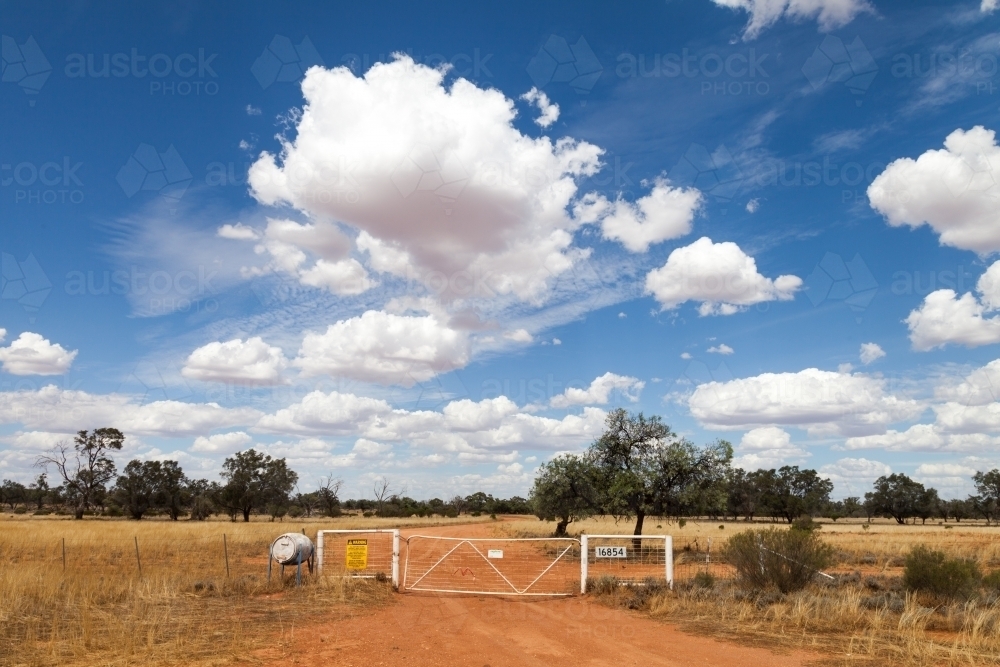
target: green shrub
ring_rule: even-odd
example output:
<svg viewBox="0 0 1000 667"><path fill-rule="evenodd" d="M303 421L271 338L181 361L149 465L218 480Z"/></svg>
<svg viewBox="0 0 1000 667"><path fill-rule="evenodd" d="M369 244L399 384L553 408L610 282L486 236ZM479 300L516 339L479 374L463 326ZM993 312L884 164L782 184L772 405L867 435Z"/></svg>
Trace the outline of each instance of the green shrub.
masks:
<svg viewBox="0 0 1000 667"><path fill-rule="evenodd" d="M809 532L819 530L823 527L821 524L813 520L812 516L803 516L792 521L791 526L792 530L799 530Z"/></svg>
<svg viewBox="0 0 1000 667"><path fill-rule="evenodd" d="M784 594L804 588L813 578L816 573L829 565L833 558L833 549L822 542L816 532L801 530L783 530L774 528L759 530L748 530L731 537L723 551L723 557L736 568L740 582L746 587L756 590L775 588Z"/></svg>
<svg viewBox="0 0 1000 667"><path fill-rule="evenodd" d="M27 513L27 509L24 507L19 507L15 509L14 508L13 513L17 515L23 515Z"/></svg>
<svg viewBox="0 0 1000 667"><path fill-rule="evenodd" d="M910 551L905 560L903 582L907 589L917 591L925 591L939 596L952 598L972 596L982 577L977 564L970 560L948 558L944 552L929 549L923 546L917 546Z"/></svg>
<svg viewBox="0 0 1000 667"><path fill-rule="evenodd" d="M988 591L1000 593L1000 570L998 570L990 573L983 577L982 584Z"/></svg>

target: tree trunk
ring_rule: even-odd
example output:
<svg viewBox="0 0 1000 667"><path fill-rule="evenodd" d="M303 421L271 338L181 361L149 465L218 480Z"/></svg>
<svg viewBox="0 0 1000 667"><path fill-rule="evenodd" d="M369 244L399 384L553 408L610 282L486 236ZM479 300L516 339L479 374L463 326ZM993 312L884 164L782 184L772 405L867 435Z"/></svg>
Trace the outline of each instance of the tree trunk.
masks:
<svg viewBox="0 0 1000 667"><path fill-rule="evenodd" d="M636 515L636 523L633 535L641 535L645 516L645 511L639 510ZM632 543L633 548L638 554L641 553L641 539L634 539Z"/></svg>
<svg viewBox="0 0 1000 667"><path fill-rule="evenodd" d="M75 508L74 519L77 520L82 520L84 515L84 508L82 506Z"/></svg>
<svg viewBox="0 0 1000 667"><path fill-rule="evenodd" d="M559 519L556 527L555 534L556 537L562 537L566 536L567 532L567 528L569 521L568 517L563 517Z"/></svg>
<svg viewBox="0 0 1000 667"><path fill-rule="evenodd" d="M243 512L244 522L250 522L250 508L246 508L242 510Z"/></svg>

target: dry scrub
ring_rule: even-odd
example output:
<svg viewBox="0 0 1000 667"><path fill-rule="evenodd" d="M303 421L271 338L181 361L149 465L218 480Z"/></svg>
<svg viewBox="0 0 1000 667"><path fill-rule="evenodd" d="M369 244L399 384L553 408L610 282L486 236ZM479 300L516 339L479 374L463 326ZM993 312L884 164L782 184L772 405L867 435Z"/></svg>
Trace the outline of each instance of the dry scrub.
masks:
<svg viewBox="0 0 1000 667"><path fill-rule="evenodd" d="M1000 569L1000 528L965 522L947 528L937 524L901 526L880 521L864 528L863 521L824 523L820 535L834 550L836 580L784 596L774 590L754 593L741 589L720 564L708 566L715 577L694 577L706 567L695 562L704 558L708 538L713 539L712 554L720 554L727 538L749 528L761 528L761 523L689 521L682 527L662 520L655 531L674 535L677 562L691 564L677 568L678 584L673 592L649 586L630 588L604 584L596 587L602 602L644 611L652 616L704 634L754 644L818 650L828 654L834 664L945 665L1000 665L1000 601L996 592L985 591L971 601L949 601L903 591L901 572L907 552L919 545L946 552L950 557L974 560L985 573ZM627 532L631 526L604 517L572 525L574 533ZM545 534L553 529L546 523L525 521L506 525L519 534Z"/></svg>
<svg viewBox="0 0 1000 667"><path fill-rule="evenodd" d="M436 525L457 523L453 520L396 521L344 518L305 523L258 523L142 521L0 520L0 665L117 665L220 664L289 642L297 628L316 621L317 613L330 620L354 614L363 608L390 602L389 584L331 577L318 581L306 577L303 588L295 588L294 568L287 569L283 581L276 570L270 586L267 582L267 547L280 532L306 530L312 537L318 528L354 528L380 525ZM67 566L63 570L62 547L65 538ZM227 549L230 573L226 573Z"/></svg>

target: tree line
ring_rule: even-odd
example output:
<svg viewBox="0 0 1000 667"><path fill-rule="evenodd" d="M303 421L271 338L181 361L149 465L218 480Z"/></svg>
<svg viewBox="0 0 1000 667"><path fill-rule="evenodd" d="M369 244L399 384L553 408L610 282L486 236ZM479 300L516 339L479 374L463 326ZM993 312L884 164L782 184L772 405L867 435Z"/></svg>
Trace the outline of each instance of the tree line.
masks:
<svg viewBox="0 0 1000 667"><path fill-rule="evenodd" d="M29 486L8 479L0 483L0 506L7 505L12 512L41 514L62 513L81 519L88 514L126 517L137 520L154 515L203 521L214 514L228 515L231 520L249 521L252 515L267 515L273 520L289 517L338 516L347 511L361 511L364 515L399 517L470 514L531 513L531 506L525 498L502 499L480 492L446 501L436 498L422 502L405 496L403 489L394 489L386 477L377 480L373 490L375 500L340 499L343 481L331 475L321 478L317 489L303 494L298 487L299 476L284 460L249 449L224 459L220 481L188 478L178 462L130 460L120 473L111 455L123 447L125 435L112 427L78 432L71 442L60 443L35 462L44 470ZM54 486L49 483L51 473L59 482Z"/></svg>
<svg viewBox="0 0 1000 667"><path fill-rule="evenodd" d="M529 498L497 498L483 492L446 499L414 500L382 478L374 484L373 499L340 499L343 481L331 475L322 478L316 490L304 493L298 487L299 476L285 461L250 449L225 459L220 481L189 478L177 461L129 461L119 475L111 453L121 450L126 436L112 427L79 432L71 442L60 443L36 461L45 470L29 485L5 479L0 485L0 505L21 513L68 513L79 519L88 513L141 519L152 515L203 520L217 513L249 522L251 515L267 515L273 520L291 517L337 516L346 511L385 517L532 514L556 522L556 534L565 534L570 523L596 514L635 520L634 533L641 534L646 517L703 517L793 522L802 517L827 516L835 521L844 517L890 517L899 523L934 518L945 520L985 519L987 523L1000 522L1000 469L976 473L972 479L977 492L965 499L941 499L937 491L899 473L879 477L865 496L831 500L833 484L813 470L790 466L752 471L732 467L732 446L722 439L701 448L675 434L657 415L649 418L620 409L609 412L604 433L582 454L561 455L540 466Z"/></svg>
<svg viewBox="0 0 1000 667"><path fill-rule="evenodd" d="M879 477L864 498L852 497L832 502L833 483L814 470L790 466L752 471L732 467L732 446L722 439L701 448L675 434L658 416L647 417L618 409L608 414L604 433L582 454L568 454L556 457L540 467L531 492L531 504L539 519L556 521L556 535L565 535L569 523L595 515L607 515L635 521L633 534L641 534L646 516L671 518L700 517L753 520L764 517L790 523L804 517L824 516L835 520L846 517L889 517L901 524L911 520L983 518L988 524L1000 520L1000 469L977 473L972 477L977 493L966 499L942 500L936 491L900 473Z"/></svg>

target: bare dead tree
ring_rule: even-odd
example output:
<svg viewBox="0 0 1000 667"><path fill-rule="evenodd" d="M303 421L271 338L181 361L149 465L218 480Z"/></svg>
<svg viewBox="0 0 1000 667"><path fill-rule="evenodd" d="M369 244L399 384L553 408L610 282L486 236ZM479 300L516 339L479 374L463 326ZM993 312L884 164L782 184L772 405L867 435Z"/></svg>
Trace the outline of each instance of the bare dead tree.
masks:
<svg viewBox="0 0 1000 667"><path fill-rule="evenodd" d="M379 516L382 516L383 508L385 500L394 494L389 481L385 476L376 479L374 486L374 491L377 507L377 512Z"/></svg>
<svg viewBox="0 0 1000 667"><path fill-rule="evenodd" d="M317 491L319 502L327 516L337 516L339 513L339 507L340 503L339 494L343 484L343 480L339 478L335 478L332 473L327 477L321 478Z"/></svg>
<svg viewBox="0 0 1000 667"><path fill-rule="evenodd" d="M72 446L66 442L60 442L47 453L36 460L36 465L43 468L54 466L63 482L67 499L74 505L74 515L76 519L82 519L85 511L94 504L100 503L107 483L115 477L117 470L113 461L109 455L112 450L121 450L125 437L119 430L112 428L100 428L89 432L80 430L74 438Z"/></svg>

